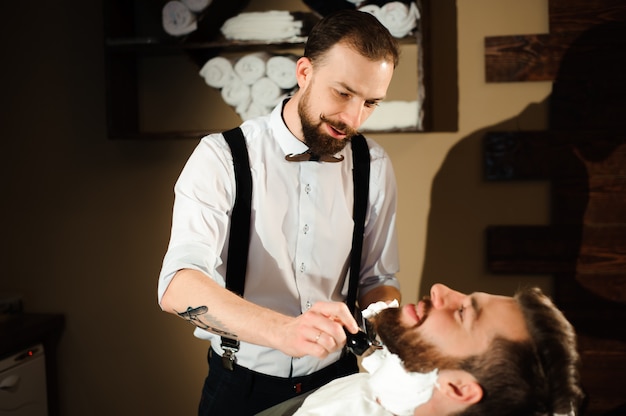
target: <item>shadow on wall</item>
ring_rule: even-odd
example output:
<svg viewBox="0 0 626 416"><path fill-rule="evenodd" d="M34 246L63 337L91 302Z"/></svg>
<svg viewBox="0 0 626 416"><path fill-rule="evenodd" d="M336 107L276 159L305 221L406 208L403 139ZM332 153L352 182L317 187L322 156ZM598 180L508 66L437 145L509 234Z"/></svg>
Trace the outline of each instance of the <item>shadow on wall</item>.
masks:
<svg viewBox="0 0 626 416"><path fill-rule="evenodd" d="M457 289L467 293L478 290L499 291L511 285L498 286L497 281L477 281L471 270L484 270L483 276L488 273L484 266L484 234L486 225L495 218L503 217L502 211L511 211L518 208L507 207L508 201L504 199L504 195L516 195L515 191L536 196L538 186L534 184L516 183L508 185L506 190L502 184L489 183L484 180L482 146L485 135L491 131L515 131L536 129L541 127L547 111L547 102L529 104L518 116L474 132L460 140L449 152L433 181L431 196L431 205L429 214L424 266L419 294L428 294L432 284L439 282L451 284ZM543 207L532 207L534 217L541 215ZM539 285L545 287L541 279L536 279Z"/></svg>
<svg viewBox="0 0 626 416"><path fill-rule="evenodd" d="M565 53L550 96L543 103L531 105L516 117L473 133L459 142L450 152L434 180L429 218L425 263L420 293L427 293L431 284L442 279L457 279L455 286L464 291L493 290L491 286L477 281L466 272L466 264L455 260L477 256L486 276L488 266L509 274L552 274L554 278L553 299L575 327L579 337L579 347L583 361L582 375L588 398L587 415L606 415L626 410L622 388L626 380L626 327L617 324L626 318L626 117L626 22L613 22L592 27L573 42ZM531 180L550 180L550 226L513 226L500 230L498 245L485 238L485 224L496 223L499 209L518 210L520 218L524 218L524 210L534 208L531 200L527 206L511 207L501 196ZM488 150L494 142L481 143L499 131L501 140L489 156L500 165L495 172L483 172L481 148ZM549 116L547 130L532 131L528 128L546 112ZM481 177L483 173L508 182L495 189ZM494 285L515 277L502 275L490 282ZM496 263L490 255L495 251L505 253ZM493 200L493 209L486 207L485 197ZM534 284L526 280L520 284Z"/></svg>
<svg viewBox="0 0 626 416"><path fill-rule="evenodd" d="M552 222L582 225L587 210L589 181L587 172L592 164L598 165L622 153L624 122L626 110L626 78L622 77L626 70L626 23L618 22L593 27L573 43L563 58L551 96L543 102L529 106L517 116L475 132L460 141L452 148L433 182L428 238L422 289L427 289L432 282L451 273L463 273L463 265L450 265L448 270L442 269L443 263L437 259L456 257L465 250L472 251L473 246L483 247L483 230L472 236L457 235L461 226L473 221L490 220L490 213L484 211L484 198L492 195L495 207L506 207L507 203L498 201L499 195L487 193L490 186L484 182L483 156L480 152L484 138L489 132L510 132L517 133L530 132L549 113L549 132L562 132L553 135L552 144L543 144L544 148L561 146L568 154L531 155L532 161L542 165L531 169L514 166L518 171L509 174L519 182L510 182L510 187L520 186L519 180L553 179L577 177L575 193L584 197L575 199L571 194L555 192L551 206ZM557 215L560 210L567 215L565 220ZM525 148L529 153L537 149ZM571 270L576 270L576 264L572 264ZM529 156L512 155L517 158ZM580 263L586 260L575 258ZM556 156L559 160L549 160ZM519 210L524 207L512 207ZM484 264L483 255L480 261Z"/></svg>

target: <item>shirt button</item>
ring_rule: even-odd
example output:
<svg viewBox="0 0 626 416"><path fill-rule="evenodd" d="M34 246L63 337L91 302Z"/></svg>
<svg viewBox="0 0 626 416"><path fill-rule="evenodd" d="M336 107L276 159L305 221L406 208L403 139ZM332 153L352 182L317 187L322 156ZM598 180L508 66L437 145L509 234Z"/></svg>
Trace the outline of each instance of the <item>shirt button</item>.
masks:
<svg viewBox="0 0 626 416"><path fill-rule="evenodd" d="M305 233L306 235L309 230L309 228L308 224L305 224L303 228L304 235Z"/></svg>
<svg viewBox="0 0 626 416"><path fill-rule="evenodd" d="M300 272L304 272L306 270L305 265L304 263L301 263L300 268Z"/></svg>
<svg viewBox="0 0 626 416"><path fill-rule="evenodd" d="M311 188L310 184L306 184L305 188L305 192L308 194L310 193L311 189Z"/></svg>
<svg viewBox="0 0 626 416"><path fill-rule="evenodd" d="M307 301L306 304L306 310L310 309L312 306L311 302L309 301Z"/></svg>

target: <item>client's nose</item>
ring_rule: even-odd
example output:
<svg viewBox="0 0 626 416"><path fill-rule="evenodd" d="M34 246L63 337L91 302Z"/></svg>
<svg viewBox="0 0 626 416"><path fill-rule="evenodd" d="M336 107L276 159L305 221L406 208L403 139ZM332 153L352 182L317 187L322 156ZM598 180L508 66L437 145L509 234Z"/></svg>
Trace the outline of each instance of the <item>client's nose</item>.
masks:
<svg viewBox="0 0 626 416"><path fill-rule="evenodd" d="M443 309L447 308L454 309L458 308L462 301L465 295L457 291L453 290L446 286L442 284L436 284L431 287L430 295L432 304L435 309Z"/></svg>

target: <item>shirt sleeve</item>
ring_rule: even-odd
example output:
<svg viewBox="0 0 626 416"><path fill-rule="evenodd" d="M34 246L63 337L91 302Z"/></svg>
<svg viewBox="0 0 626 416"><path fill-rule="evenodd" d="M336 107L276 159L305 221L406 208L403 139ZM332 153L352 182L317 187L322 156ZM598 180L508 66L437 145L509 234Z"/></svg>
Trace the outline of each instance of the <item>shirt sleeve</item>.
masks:
<svg viewBox="0 0 626 416"><path fill-rule="evenodd" d="M158 285L158 297L159 303L170 282L177 271L185 268L199 270L223 286L225 280L216 272L221 263L220 255L224 247L228 232L230 211L234 203L235 189L232 165L232 156L221 134L206 136L196 148L185 165L174 187L175 194L170 241L163 262Z"/></svg>

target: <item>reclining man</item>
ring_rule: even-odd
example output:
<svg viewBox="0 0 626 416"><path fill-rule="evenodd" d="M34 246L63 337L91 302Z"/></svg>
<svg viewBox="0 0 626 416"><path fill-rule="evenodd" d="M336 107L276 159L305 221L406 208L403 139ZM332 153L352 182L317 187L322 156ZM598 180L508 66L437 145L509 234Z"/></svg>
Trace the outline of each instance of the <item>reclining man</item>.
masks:
<svg viewBox="0 0 626 416"><path fill-rule="evenodd" d="M397 355L404 368L405 374L423 377L418 384L425 396L413 386L407 388L404 377L382 376L385 372L360 373L335 380L309 395L304 402L289 401L262 412L262 416L309 415L391 415L395 414L430 415L463 415L576 416L583 397L578 373L579 357L576 348L576 335L571 325L546 295L537 288L521 289L512 297L475 293L466 295L437 283L431 289L430 295L415 305L384 309L371 320L389 355ZM381 396L387 393L404 404L393 403ZM419 395L424 397L416 401L411 399Z"/></svg>

